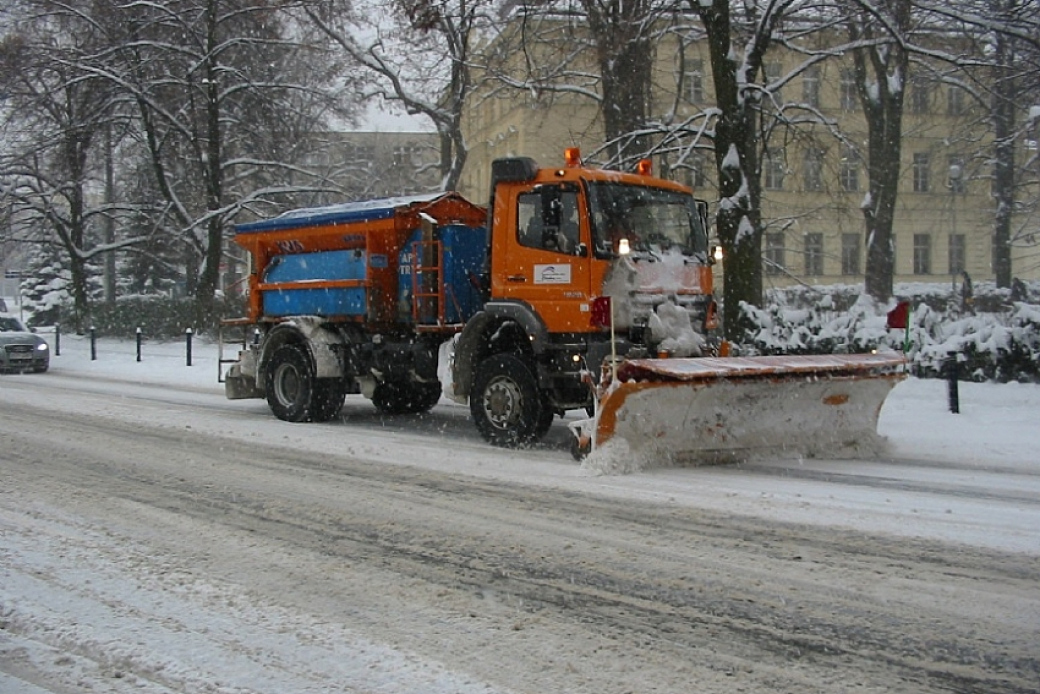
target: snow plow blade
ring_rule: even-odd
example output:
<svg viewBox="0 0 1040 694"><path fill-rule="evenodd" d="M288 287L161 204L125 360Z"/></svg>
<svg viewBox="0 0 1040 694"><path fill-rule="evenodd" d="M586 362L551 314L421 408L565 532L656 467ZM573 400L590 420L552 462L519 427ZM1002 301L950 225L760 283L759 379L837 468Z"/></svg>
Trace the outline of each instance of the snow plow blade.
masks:
<svg viewBox="0 0 1040 694"><path fill-rule="evenodd" d="M593 449L597 451L614 440L613 448L621 453L653 461L682 462L726 462L746 459L758 455L824 457L847 457L881 452L883 441L876 431L879 412L890 390L905 377L904 357L894 354L784 356L629 360L618 365L617 380L600 400L594 423Z"/></svg>

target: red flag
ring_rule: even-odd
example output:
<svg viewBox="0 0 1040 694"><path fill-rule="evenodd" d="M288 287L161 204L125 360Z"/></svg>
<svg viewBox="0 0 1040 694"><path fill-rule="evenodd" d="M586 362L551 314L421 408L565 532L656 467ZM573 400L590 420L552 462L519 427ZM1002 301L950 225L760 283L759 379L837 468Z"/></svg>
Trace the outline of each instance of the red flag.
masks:
<svg viewBox="0 0 1040 694"><path fill-rule="evenodd" d="M610 327L612 324L612 318L611 297L601 296L593 299L591 307L591 325L595 327Z"/></svg>
<svg viewBox="0 0 1040 694"><path fill-rule="evenodd" d="M908 326L908 317L910 304L909 301L901 301L892 310L887 313L887 327L890 329L906 329Z"/></svg>

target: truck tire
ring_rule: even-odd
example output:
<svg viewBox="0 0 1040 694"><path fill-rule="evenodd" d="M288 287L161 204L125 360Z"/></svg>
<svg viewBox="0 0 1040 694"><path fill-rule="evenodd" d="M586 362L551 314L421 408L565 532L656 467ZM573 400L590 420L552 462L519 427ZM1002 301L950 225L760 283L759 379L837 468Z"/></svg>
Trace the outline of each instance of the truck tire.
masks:
<svg viewBox="0 0 1040 694"><path fill-rule="evenodd" d="M385 382L377 385L373 394L372 402L380 412L389 415L414 414L429 412L440 399L442 389L439 383L401 383Z"/></svg>
<svg viewBox="0 0 1040 694"><path fill-rule="evenodd" d="M336 418L342 409L346 392L346 388L341 379L320 379L315 381L312 400L312 420L316 422L326 422Z"/></svg>
<svg viewBox="0 0 1040 694"><path fill-rule="evenodd" d="M476 368L469 400L471 413L476 427L486 441L495 446L512 448L525 446L537 440L547 430L545 410L547 406L539 391L536 378L533 371L523 359L511 354L497 354L483 361Z"/></svg>
<svg viewBox="0 0 1040 694"><path fill-rule="evenodd" d="M276 349L271 358L265 373L265 387L268 404L275 416L282 420L290 422L304 422L312 420L312 400L315 388L315 379L309 359L302 346L292 344L286 344Z"/></svg>

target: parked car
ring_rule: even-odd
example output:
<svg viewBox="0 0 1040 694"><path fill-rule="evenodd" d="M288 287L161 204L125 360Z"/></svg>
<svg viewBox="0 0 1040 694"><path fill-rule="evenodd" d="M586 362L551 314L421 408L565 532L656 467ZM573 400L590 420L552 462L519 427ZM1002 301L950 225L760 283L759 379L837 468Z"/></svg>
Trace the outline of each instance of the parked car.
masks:
<svg viewBox="0 0 1040 694"><path fill-rule="evenodd" d="M8 315L0 315L0 371L25 372L23 371L45 372L49 367L50 351L48 343L40 336L27 329L17 317Z"/></svg>

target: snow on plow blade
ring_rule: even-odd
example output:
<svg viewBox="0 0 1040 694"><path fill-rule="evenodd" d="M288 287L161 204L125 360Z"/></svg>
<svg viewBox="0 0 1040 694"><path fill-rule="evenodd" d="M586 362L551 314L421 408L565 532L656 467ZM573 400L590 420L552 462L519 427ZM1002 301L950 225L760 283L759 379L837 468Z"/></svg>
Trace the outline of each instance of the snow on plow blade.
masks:
<svg viewBox="0 0 1040 694"><path fill-rule="evenodd" d="M891 388L905 377L903 356L891 354L861 354L853 355L822 355L630 360L619 365L616 383L600 402L595 423L595 451L614 439L624 440L623 455L675 462L721 462L744 459L757 455L839 457L880 452L883 441L875 432L880 409Z"/></svg>

